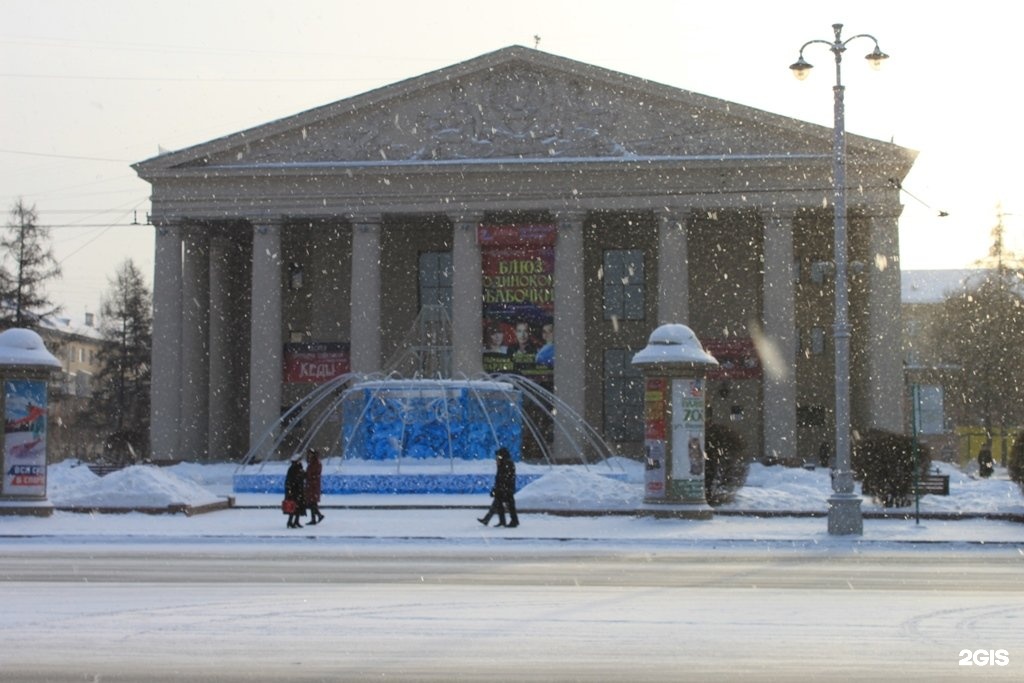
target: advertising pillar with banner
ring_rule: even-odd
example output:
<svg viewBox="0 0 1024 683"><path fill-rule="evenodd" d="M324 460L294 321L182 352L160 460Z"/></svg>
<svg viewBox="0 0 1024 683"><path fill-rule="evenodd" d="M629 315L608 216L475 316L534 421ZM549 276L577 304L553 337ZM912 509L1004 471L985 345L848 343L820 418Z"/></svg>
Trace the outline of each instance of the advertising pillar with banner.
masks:
<svg viewBox="0 0 1024 683"><path fill-rule="evenodd" d="M650 335L647 347L635 354L632 363L643 372L645 380L645 503L653 504L675 516L707 520L712 515L705 496L705 373L718 364L715 358L706 353L690 328L679 324L667 324L659 327Z"/></svg>
<svg viewBox="0 0 1024 683"><path fill-rule="evenodd" d="M46 502L48 383L51 374L60 369L60 364L46 349L38 333L24 329L10 329L0 334L0 379L3 385L2 410L4 416L3 475L0 485L0 513L50 515L53 507Z"/></svg>
<svg viewBox="0 0 1024 683"><path fill-rule="evenodd" d="M525 225L481 225L478 229L483 275L482 317L483 367L486 373L511 373L527 377L548 389L552 388L555 357L554 324L554 271L556 228L553 224L529 224Z"/></svg>
<svg viewBox="0 0 1024 683"><path fill-rule="evenodd" d="M681 500L705 500L705 428L704 419L705 411L704 382L703 378L674 378L671 383L672 417L672 455L671 470L673 474L671 485L671 493L674 498Z"/></svg>
<svg viewBox="0 0 1024 683"><path fill-rule="evenodd" d="M666 402L668 398L668 379L664 377L647 377L645 383L645 499L664 499L666 495L667 481L666 475L667 469L666 457L667 433L666 427L668 412Z"/></svg>

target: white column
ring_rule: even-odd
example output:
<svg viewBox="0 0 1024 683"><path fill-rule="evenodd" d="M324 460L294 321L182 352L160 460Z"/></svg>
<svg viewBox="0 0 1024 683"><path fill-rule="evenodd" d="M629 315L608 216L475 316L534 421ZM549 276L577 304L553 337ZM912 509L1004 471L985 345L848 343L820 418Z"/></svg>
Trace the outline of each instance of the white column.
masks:
<svg viewBox="0 0 1024 683"><path fill-rule="evenodd" d="M476 233L480 222L480 216L461 216L453 220L453 291L452 314L453 372L454 377L471 377L483 373L482 352L482 269L481 254Z"/></svg>
<svg viewBox="0 0 1024 683"><path fill-rule="evenodd" d="M276 221L264 219L254 222L252 254L250 377L250 416L249 439L251 448L280 417L282 397L282 358L283 352L281 303L282 299L282 269L280 224Z"/></svg>
<svg viewBox="0 0 1024 683"><path fill-rule="evenodd" d="M210 238L209 251L209 381L208 400L209 428L208 451L212 460L225 460L231 456L230 424L237 417L232 410L230 397L235 389L230 370L230 360L234 351L231 347L230 328L231 302L230 245L224 237L219 236Z"/></svg>
<svg viewBox="0 0 1024 683"><path fill-rule="evenodd" d="M869 218L869 246L868 261L864 265L867 283L867 330L857 333L863 342L867 364L867 386L856 394L866 403L859 412L867 417L868 426L897 433L903 432L903 405L904 385L901 352L901 290L898 243L898 215L876 215Z"/></svg>
<svg viewBox="0 0 1024 683"><path fill-rule="evenodd" d="M182 275L183 317L182 336L183 382L182 386L181 457L202 461L206 459L208 451L209 409L209 257L207 228L194 227L186 231Z"/></svg>
<svg viewBox="0 0 1024 683"><path fill-rule="evenodd" d="M361 218L353 220L352 250L351 333L351 367L354 372L371 373L381 370L381 254L381 218Z"/></svg>
<svg viewBox="0 0 1024 683"><path fill-rule="evenodd" d="M763 454L767 458L787 460L797 455L796 430L796 374L797 340L795 310L795 283L793 225L793 211L776 210L766 213L764 227L763 338L757 342L763 368L764 443Z"/></svg>
<svg viewBox="0 0 1024 683"><path fill-rule="evenodd" d="M583 222L586 214L582 212L568 212L558 214L558 229L555 253L554 292L555 307L554 318L555 350L554 377L554 390L557 397L566 403L581 416L585 416L585 372L586 340L584 263L584 245ZM565 450L564 435L556 429L555 457L570 458L571 454Z"/></svg>
<svg viewBox="0 0 1024 683"><path fill-rule="evenodd" d="M153 291L152 354L151 368L151 453L154 460L178 459L179 453L182 373L181 369L182 309L182 228L176 224L159 224L156 228Z"/></svg>
<svg viewBox="0 0 1024 683"><path fill-rule="evenodd" d="M688 210L674 210L660 216L658 232L658 314L659 324L674 323L689 324L688 255L687 235L689 215Z"/></svg>

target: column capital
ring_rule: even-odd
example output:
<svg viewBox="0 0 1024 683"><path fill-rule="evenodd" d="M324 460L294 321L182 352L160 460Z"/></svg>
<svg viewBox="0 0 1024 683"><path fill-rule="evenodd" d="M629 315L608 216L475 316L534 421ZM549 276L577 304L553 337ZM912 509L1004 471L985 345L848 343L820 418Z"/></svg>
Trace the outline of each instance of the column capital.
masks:
<svg viewBox="0 0 1024 683"><path fill-rule="evenodd" d="M655 214L661 221L682 220L689 220L699 211L699 207L692 204L670 204L656 210Z"/></svg>
<svg viewBox="0 0 1024 683"><path fill-rule="evenodd" d="M805 208L801 206L786 204L772 204L772 205L761 209L760 213L766 222L770 220L779 221L792 222L798 213L801 213Z"/></svg>
<svg viewBox="0 0 1024 683"><path fill-rule="evenodd" d="M280 230L284 221L282 216L263 216L256 218L250 218L249 222L252 226L254 234L265 235L272 231L276 232Z"/></svg>
<svg viewBox="0 0 1024 683"><path fill-rule="evenodd" d="M576 229L581 229L587 216L590 212L586 209L563 209L554 212L555 220L558 225L559 230Z"/></svg>
<svg viewBox="0 0 1024 683"><path fill-rule="evenodd" d="M151 223L156 229L156 235L162 237L172 233L180 233L184 226L184 222L181 218L173 217L151 217Z"/></svg>
<svg viewBox="0 0 1024 683"><path fill-rule="evenodd" d="M465 230L474 229L480 225L483 221L483 211L464 211L456 213L449 213L447 216L453 227L457 227Z"/></svg>
<svg viewBox="0 0 1024 683"><path fill-rule="evenodd" d="M854 217L862 217L868 219L898 219L902 214L905 206L901 204L888 204L884 205L873 203L872 204L854 205L853 208Z"/></svg>
<svg viewBox="0 0 1024 683"><path fill-rule="evenodd" d="M353 227L361 227L380 226L383 221L383 217L381 213L377 212L371 212L369 213L351 213L346 215L346 217Z"/></svg>
<svg viewBox="0 0 1024 683"><path fill-rule="evenodd" d="M661 230L686 232L688 225L693 218L694 214L694 210L690 208L687 208L676 211L672 210L660 211L655 214Z"/></svg>

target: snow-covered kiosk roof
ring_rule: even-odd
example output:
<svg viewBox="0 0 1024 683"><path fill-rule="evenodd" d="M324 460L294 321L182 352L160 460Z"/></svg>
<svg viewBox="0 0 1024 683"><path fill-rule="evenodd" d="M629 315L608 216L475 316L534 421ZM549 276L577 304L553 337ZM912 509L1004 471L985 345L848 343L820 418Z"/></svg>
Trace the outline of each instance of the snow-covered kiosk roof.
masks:
<svg viewBox="0 0 1024 683"><path fill-rule="evenodd" d="M40 335L30 329L13 328L0 333L0 366L30 366L60 369L61 365L57 358L48 351Z"/></svg>
<svg viewBox="0 0 1024 683"><path fill-rule="evenodd" d="M633 356L632 364L638 366L661 365L675 367L689 367L718 366L718 361L705 351L695 334L688 326L680 324L665 324L655 329L649 337L648 345Z"/></svg>

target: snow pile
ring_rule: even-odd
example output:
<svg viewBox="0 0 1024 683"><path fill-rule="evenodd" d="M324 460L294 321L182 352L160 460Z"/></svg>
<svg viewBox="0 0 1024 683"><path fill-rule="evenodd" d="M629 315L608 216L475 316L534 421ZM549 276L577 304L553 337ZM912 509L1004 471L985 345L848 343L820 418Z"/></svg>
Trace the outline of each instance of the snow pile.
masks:
<svg viewBox="0 0 1024 683"><path fill-rule="evenodd" d="M205 488L220 490L230 490L233 483L233 476L237 465L208 464L183 462L178 464L162 468L166 472L173 474L182 479L191 481ZM282 474L286 471L288 463L281 463L279 469Z"/></svg>
<svg viewBox="0 0 1024 683"><path fill-rule="evenodd" d="M618 473L625 473L626 480L635 483L643 484L645 473L645 467L644 463L636 460L619 456L608 457L602 464L591 466L596 471L600 472L609 467L610 471Z"/></svg>
<svg viewBox="0 0 1024 683"><path fill-rule="evenodd" d="M831 472L828 468L802 469L751 463L745 486L738 491L733 502L721 507L728 510L823 511L828 509L828 500L833 493L831 485ZM992 477L988 479L974 477L950 463L933 462L930 471L950 477L949 496L924 494L920 499L921 512L944 513L964 512L971 513L1024 513L1024 497L1019 486L1009 479L1005 468L997 467ZM864 510L881 511L886 509L869 497L865 497L862 506ZM890 511L912 512L917 504L912 500L910 505L904 508L889 508ZM861 495L860 482L855 482L855 493Z"/></svg>
<svg viewBox="0 0 1024 683"><path fill-rule="evenodd" d="M52 500L60 495L65 491L96 482L100 477L92 472L85 463L75 459L69 459L58 463L49 465L47 471L47 481L48 497Z"/></svg>
<svg viewBox="0 0 1024 683"><path fill-rule="evenodd" d="M768 466L755 462L751 463L745 485L737 493L733 502L722 506L725 509L784 511L819 511L827 509L828 505L827 501L832 493L830 471L824 468L809 470L776 465Z"/></svg>
<svg viewBox="0 0 1024 683"><path fill-rule="evenodd" d="M621 481L581 468L558 468L523 488L516 495L517 506L524 508L568 509L579 510L604 510L637 509L643 501L643 486L635 483Z"/></svg>
<svg viewBox="0 0 1024 683"><path fill-rule="evenodd" d="M174 505L202 506L222 502L223 498L216 495L189 479L185 479L160 467L139 465L129 467L92 480L69 485L70 477L85 478L76 471L88 468L76 467L51 467L49 471L51 476L49 498L54 505L65 507L136 508L162 508Z"/></svg>

